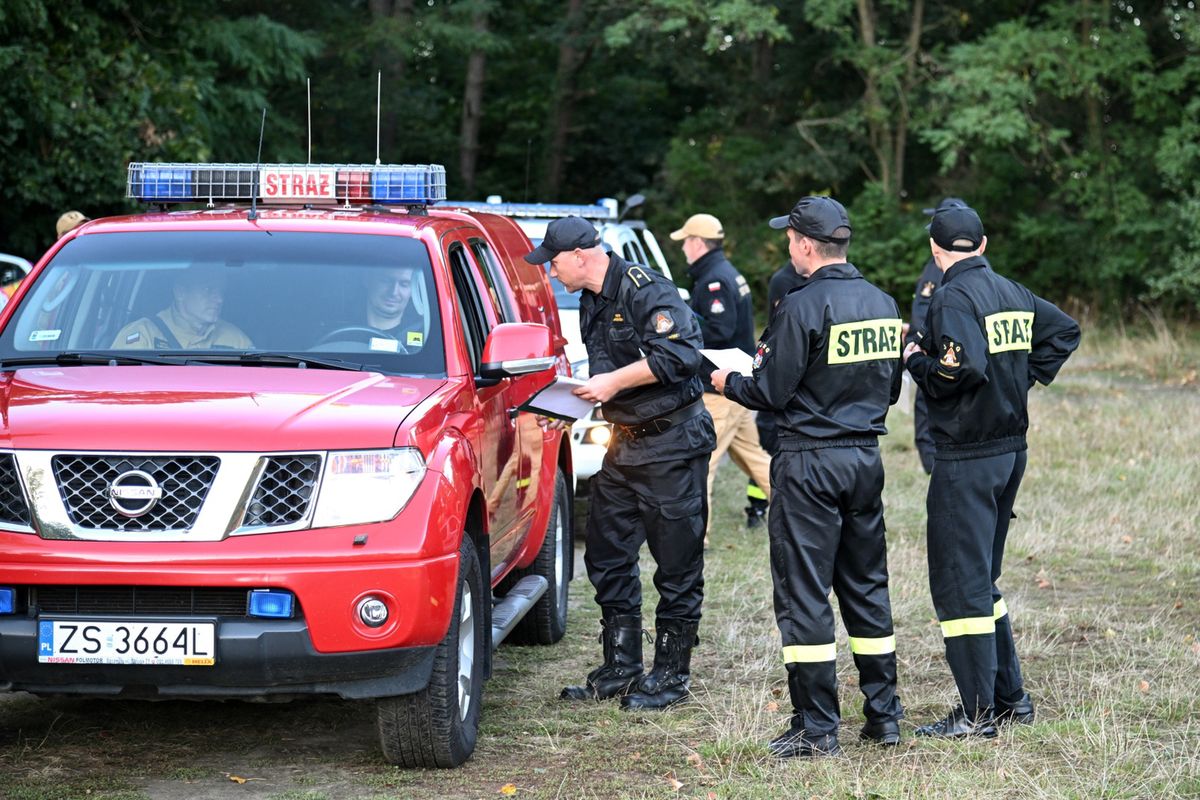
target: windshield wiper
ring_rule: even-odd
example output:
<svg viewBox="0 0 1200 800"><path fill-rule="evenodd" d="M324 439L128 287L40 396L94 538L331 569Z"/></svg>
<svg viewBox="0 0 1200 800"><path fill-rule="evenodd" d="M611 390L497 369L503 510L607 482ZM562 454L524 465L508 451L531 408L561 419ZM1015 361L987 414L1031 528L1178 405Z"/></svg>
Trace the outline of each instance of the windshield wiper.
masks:
<svg viewBox="0 0 1200 800"><path fill-rule="evenodd" d="M172 358L135 355L125 353L109 354L90 352L66 351L60 353L25 356L0 360L0 371L20 367L43 366L122 365L179 365L180 361Z"/></svg>
<svg viewBox="0 0 1200 800"><path fill-rule="evenodd" d="M249 366L292 366L303 369L311 367L336 370L361 371L365 368L362 364L331 358L316 357L306 354L260 351L221 353L212 352L200 354L190 353L188 360L192 362L215 363L230 363Z"/></svg>

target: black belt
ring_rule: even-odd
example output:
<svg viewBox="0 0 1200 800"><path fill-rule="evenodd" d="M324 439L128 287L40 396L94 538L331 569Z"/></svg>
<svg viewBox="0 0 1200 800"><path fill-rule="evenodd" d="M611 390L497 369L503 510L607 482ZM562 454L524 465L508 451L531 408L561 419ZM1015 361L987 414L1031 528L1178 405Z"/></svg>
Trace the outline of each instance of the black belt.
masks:
<svg viewBox="0 0 1200 800"><path fill-rule="evenodd" d="M634 425L626 425L614 424L626 438L637 439L647 436L660 434L668 430L672 427L699 416L707 411L702 401L697 400L691 404L675 411L667 415Z"/></svg>
<svg viewBox="0 0 1200 800"><path fill-rule="evenodd" d="M873 447L878 447L878 436L849 436L829 438L813 438L796 435L780 434L778 438L778 447L779 451L802 452L820 449L831 448Z"/></svg>

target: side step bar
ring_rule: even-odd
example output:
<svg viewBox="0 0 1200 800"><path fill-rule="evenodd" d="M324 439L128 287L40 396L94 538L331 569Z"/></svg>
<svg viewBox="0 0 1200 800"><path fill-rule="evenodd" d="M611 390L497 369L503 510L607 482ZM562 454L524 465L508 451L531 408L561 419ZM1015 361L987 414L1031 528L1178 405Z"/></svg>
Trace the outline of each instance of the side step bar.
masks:
<svg viewBox="0 0 1200 800"><path fill-rule="evenodd" d="M516 625L535 604L548 589L548 582L543 576L529 575L520 579L492 610L492 636L493 650L498 647Z"/></svg>

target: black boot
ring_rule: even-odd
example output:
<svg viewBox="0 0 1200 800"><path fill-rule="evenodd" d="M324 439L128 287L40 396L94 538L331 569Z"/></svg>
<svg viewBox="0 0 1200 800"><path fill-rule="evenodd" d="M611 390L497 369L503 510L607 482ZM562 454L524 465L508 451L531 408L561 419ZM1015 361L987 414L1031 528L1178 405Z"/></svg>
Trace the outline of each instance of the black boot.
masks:
<svg viewBox="0 0 1200 800"><path fill-rule="evenodd" d="M771 740L767 746L771 755L780 758L810 758L837 755L841 752L836 734L809 735L804 728L793 721L792 726L787 731Z"/></svg>
<svg viewBox="0 0 1200 800"><path fill-rule="evenodd" d="M898 722L890 720L884 720L877 722L867 722L860 731L860 738L886 746L896 746L900 740L900 730Z"/></svg>
<svg viewBox="0 0 1200 800"><path fill-rule="evenodd" d="M657 625L654 666L652 670L640 679L632 691L621 698L622 708L656 710L663 709L689 698L690 668L691 649L698 643L697 635L698 623L669 619L659 619Z"/></svg>
<svg viewBox="0 0 1200 800"><path fill-rule="evenodd" d="M643 673L642 640L643 633L641 616L637 614L624 615L606 614L601 621L602 629L599 639L603 645L604 664L589 673L585 685L564 687L560 695L561 699L574 700L602 700L626 694Z"/></svg>
<svg viewBox="0 0 1200 800"><path fill-rule="evenodd" d="M759 528L765 524L767 512L767 506L764 500L750 499L750 505L743 508L747 518L746 523L747 528L752 529Z"/></svg>
<svg viewBox="0 0 1200 800"><path fill-rule="evenodd" d="M995 720L997 725L1012 724L1033 724L1035 717L1035 709L1031 698L1028 693L1024 693L1020 700L1015 703L1008 704L997 701L995 711Z"/></svg>
<svg viewBox="0 0 1200 800"><path fill-rule="evenodd" d="M996 738L997 732L993 709L989 707L978 710L974 716L968 714L960 704L946 718L925 726L918 727L915 732L917 736L952 739L971 737Z"/></svg>

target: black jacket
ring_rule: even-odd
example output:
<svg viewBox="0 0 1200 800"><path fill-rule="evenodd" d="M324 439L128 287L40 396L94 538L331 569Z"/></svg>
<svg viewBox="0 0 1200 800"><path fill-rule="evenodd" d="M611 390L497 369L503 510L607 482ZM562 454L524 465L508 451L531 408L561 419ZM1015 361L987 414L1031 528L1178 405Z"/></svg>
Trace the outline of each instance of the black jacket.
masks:
<svg viewBox="0 0 1200 800"><path fill-rule="evenodd" d="M997 275L982 255L961 260L945 272L942 283L934 294L919 339L924 352L913 353L906 366L927 397L931 430L939 458L970 458L990 456L1026 449L1025 435L1028 427L1027 393L1035 382L1049 385L1080 339L1079 324L1052 304L1040 298L1015 281Z"/></svg>
<svg viewBox="0 0 1200 800"><path fill-rule="evenodd" d="M752 409L779 411L780 449L803 449L841 444L868 444L887 431L884 423L888 407L898 398L901 381L901 319L896 301L869 282L850 263L825 266L785 296L759 344L752 377L730 374L724 395Z"/></svg>
<svg viewBox="0 0 1200 800"><path fill-rule="evenodd" d="M689 273L694 281L691 297L691 308L698 314L705 348L714 349L738 348L749 354L754 353L754 315L750 288L745 279L727 259L721 247L710 251L689 266Z"/></svg>
<svg viewBox="0 0 1200 800"><path fill-rule="evenodd" d="M798 274L789 259L784 265L774 272L768 282L768 320L773 318L779 304L785 295L794 288L804 283L805 277Z"/></svg>
<svg viewBox="0 0 1200 800"><path fill-rule="evenodd" d="M622 425L633 425L664 417L698 400L703 392L700 377L702 339L696 318L680 297L677 287L657 271L630 263L612 253L600 293L584 290L580 302L580 330L588 353L590 374L595 375L611 372L645 358L658 383L624 389L601 407L606 420ZM712 421L706 413L660 434L629 441L617 435L618 463L649 463L713 450Z"/></svg>
<svg viewBox="0 0 1200 800"><path fill-rule="evenodd" d="M931 256L925 264L915 286L910 321L910 329L909 340L913 339L917 330L923 327L926 316L933 294L942 282L943 275Z"/></svg>

